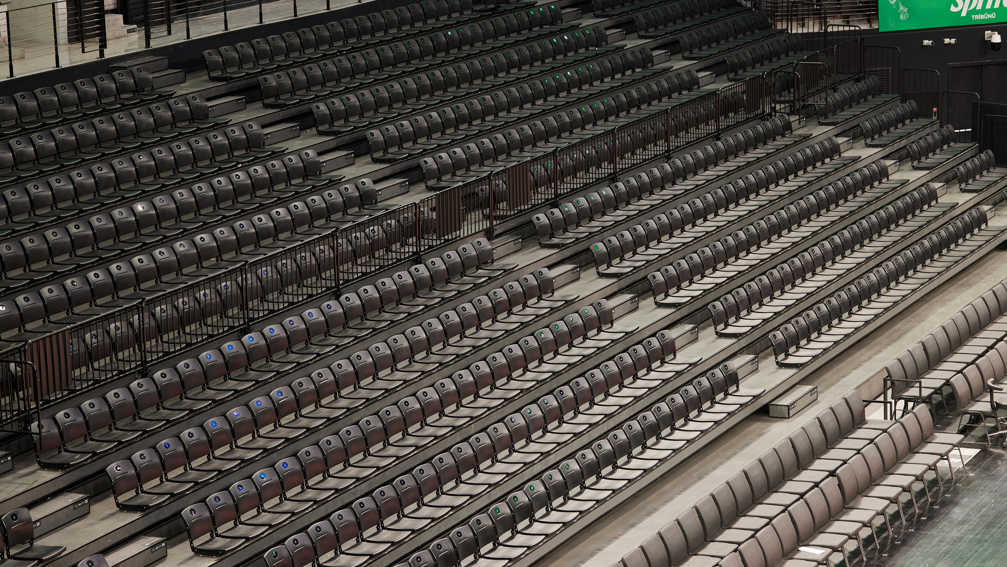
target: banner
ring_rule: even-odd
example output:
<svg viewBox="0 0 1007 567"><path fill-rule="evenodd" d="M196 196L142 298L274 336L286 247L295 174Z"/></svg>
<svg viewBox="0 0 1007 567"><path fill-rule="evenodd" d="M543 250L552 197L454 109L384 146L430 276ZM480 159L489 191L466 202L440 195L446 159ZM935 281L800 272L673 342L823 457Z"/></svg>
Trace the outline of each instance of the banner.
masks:
<svg viewBox="0 0 1007 567"><path fill-rule="evenodd" d="M1007 23L1007 0L879 0L879 28L882 32L947 27Z"/></svg>

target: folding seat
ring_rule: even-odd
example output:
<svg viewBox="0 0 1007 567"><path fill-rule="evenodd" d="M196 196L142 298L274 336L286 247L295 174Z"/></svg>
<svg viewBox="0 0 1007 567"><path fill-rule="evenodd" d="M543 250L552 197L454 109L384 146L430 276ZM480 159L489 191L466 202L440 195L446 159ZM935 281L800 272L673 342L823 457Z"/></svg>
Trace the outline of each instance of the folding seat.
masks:
<svg viewBox="0 0 1007 567"><path fill-rule="evenodd" d="M191 549L195 554L207 556L220 556L226 554L244 543L242 539L223 537L219 537L214 526L210 509L203 503L198 503L189 506L182 510L181 515L186 527Z"/></svg>
<svg viewBox="0 0 1007 567"><path fill-rule="evenodd" d="M42 545L35 543L34 523L27 508L18 508L5 513L0 519L4 534L3 542L7 557L5 563L13 565L34 565L38 563L47 563L62 554L65 550L65 546ZM1 554L4 549L0 549Z"/></svg>
<svg viewBox="0 0 1007 567"><path fill-rule="evenodd" d="M120 460L112 463L106 467L106 472L111 482L113 495L116 505L120 509L130 511L145 511L167 500L172 493L168 492L156 491L159 487L155 487L153 491L146 491L143 486L144 482L161 478L158 470L162 474L160 462L153 451L148 449L134 454L134 459L143 454L143 464L148 462L148 452L155 457L149 461L155 467L145 467L143 475L135 468L134 460Z"/></svg>

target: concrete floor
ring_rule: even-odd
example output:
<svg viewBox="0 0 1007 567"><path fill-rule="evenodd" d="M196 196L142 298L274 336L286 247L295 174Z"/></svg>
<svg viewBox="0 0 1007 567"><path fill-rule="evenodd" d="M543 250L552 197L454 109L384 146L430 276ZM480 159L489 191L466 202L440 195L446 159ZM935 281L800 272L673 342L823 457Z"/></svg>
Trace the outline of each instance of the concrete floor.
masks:
<svg viewBox="0 0 1007 567"><path fill-rule="evenodd" d="M756 458L775 442L801 425L821 408L833 403L866 380L903 349L943 322L964 305L1007 276L1007 251L997 250L976 263L911 307L887 325L853 347L838 361L804 382L818 385L820 401L790 420L773 419L761 413L752 416L642 492L567 542L540 564L545 567L594 566L613 566L626 553L677 516L683 508L690 505ZM936 565L916 562L898 565Z"/></svg>
<svg viewBox="0 0 1007 567"><path fill-rule="evenodd" d="M1007 537L1007 500L1003 493L1003 479L1007 472L1007 455L1001 450L985 451L979 458L970 462L969 469L970 475L964 478L949 504L942 505L940 510L931 513L928 521L917 528L881 565L893 567L985 567L1005 564L1003 543Z"/></svg>

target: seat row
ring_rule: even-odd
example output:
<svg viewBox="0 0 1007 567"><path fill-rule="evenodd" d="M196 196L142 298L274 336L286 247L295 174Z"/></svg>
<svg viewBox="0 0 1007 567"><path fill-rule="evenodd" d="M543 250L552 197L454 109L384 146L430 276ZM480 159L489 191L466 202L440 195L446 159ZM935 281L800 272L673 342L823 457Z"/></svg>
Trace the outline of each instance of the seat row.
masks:
<svg viewBox="0 0 1007 567"><path fill-rule="evenodd" d="M327 277L336 262L371 261L399 245L403 227L387 224L353 236L360 243L338 241L334 250L328 242L319 241L314 248L295 256L287 254L266 256L247 277L237 273L208 289L194 290L190 287L179 297L155 308L142 326L135 318L127 323L134 333L123 336L119 323L83 336L83 350L77 350L73 357L74 363L97 365L104 358L131 347L141 339L188 344L190 331L201 336L209 323L206 319L219 320L232 310L271 312L275 306L285 304L284 294L292 287L300 289L306 286L328 287ZM395 288L403 292L418 289L443 288L449 280L464 279L467 274L492 257L484 241L478 239L459 249L460 253L448 252L443 259L432 258L406 272L396 273ZM156 296L162 289L140 289L136 281L151 277L143 261L150 259L141 255L127 264L121 263L113 266L115 284L108 282L101 272L93 270L88 273L88 284L107 293L115 293L114 286L126 287L137 293L145 291ZM21 294L14 301L21 311L35 314L42 309L36 296ZM61 296L57 287L47 287L42 290L47 299L40 302L48 309L59 305ZM338 303L326 307L335 323L342 315ZM198 239L210 253L215 250L211 237ZM180 255L191 261L194 254L187 246ZM205 276L197 270L188 270L185 275L190 278ZM68 280L65 289L76 287L73 280ZM138 268L139 277L134 275L133 266ZM383 290L383 300L390 292ZM269 219L262 219L265 226Z"/></svg>
<svg viewBox="0 0 1007 567"><path fill-rule="evenodd" d="M33 91L23 91L0 97L0 133L9 134L42 127L46 125L78 119L85 114L104 113L125 107L171 96L169 91L154 90L150 74L138 69L115 71L77 80L39 88Z"/></svg>
<svg viewBox="0 0 1007 567"><path fill-rule="evenodd" d="M159 188L213 173L225 168L275 154L280 150L266 148L263 133L255 122L248 122L200 133L195 126L174 129L172 134L151 132L133 141L120 139L114 147L94 145L94 130L77 129L77 140L86 139L89 146L79 149L83 153L68 161L60 160L59 168L77 164L87 158L88 163L76 168L11 186L0 191L0 209L5 232L23 231L75 216ZM70 136L62 142L69 145L76 143L70 134L56 129L57 134ZM179 140L191 128L196 135ZM139 149L148 143L154 145L148 149Z"/></svg>
<svg viewBox="0 0 1007 567"><path fill-rule="evenodd" d="M915 100L910 100L875 114L860 124L860 131L864 138L868 147L884 147L904 136L909 129L914 129L918 115L918 108Z"/></svg>
<svg viewBox="0 0 1007 567"><path fill-rule="evenodd" d="M209 79L224 81L241 77L251 72L263 71L280 65L303 61L320 53L336 53L390 40L398 33L415 34L451 26L471 18L472 7L470 0L434 1L416 3L329 22L269 36L202 51Z"/></svg>
<svg viewBox="0 0 1007 567"><path fill-rule="evenodd" d="M385 316L402 314L387 311L398 306L393 304L377 309L359 304L360 298L352 293L274 324L155 372L152 380L135 381L127 388L114 388L73 408L60 409L42 423L45 438L40 440L39 462L48 466L66 466L152 431L238 392L264 384L343 345L362 338L398 319L381 319ZM469 335L499 335L499 329L531 315L540 316L563 305L565 301L548 299L541 291L552 284L546 273L541 280L529 275L507 285L510 296L503 300L504 291L499 288L454 311L450 310L390 338L333 363L312 375L315 385L298 382L291 396L274 393L277 415L269 418L258 415L273 406L256 402L251 411L258 429L263 429L295 413L309 412L322 417L340 408L347 409L368 400L369 396L339 402L325 411L311 407L318 399L326 400L331 394L360 387L372 394L399 386L404 377L415 378L418 367L428 371L455 358L463 349L450 346ZM569 333L557 328L552 343L541 337L534 350L549 352L549 345L558 341L561 347L599 327L597 310L586 310L580 315L568 319ZM490 357L488 363L471 367L481 378L483 372L499 373L500 357ZM599 306L601 317L610 318L610 312ZM506 364L513 362L509 349Z"/></svg>
<svg viewBox="0 0 1007 567"><path fill-rule="evenodd" d="M923 283L955 262L970 250L958 250L959 245L971 246L966 242L986 224L987 218L984 209L974 208L933 233L920 243L921 250L906 250L853 282L782 326L770 334L774 356L779 366L801 366L867 322L875 318L889 306L915 290ZM920 272L922 276L909 278L912 274Z"/></svg>
<svg viewBox="0 0 1007 567"><path fill-rule="evenodd" d="M454 62L458 58L450 52L437 56L434 46L416 46L415 50L405 48L416 43L407 41L405 47L396 44L358 54L337 57L260 75L257 79L264 103L270 107L281 107L304 103L318 97L324 97L337 90L371 86L375 80L388 80L403 73L415 73L399 82L410 80L423 84L419 90L440 91L449 88L458 69L462 67L467 75L475 73L483 77L491 77L507 68L508 62L498 48L523 41L537 46L536 39L542 40L551 39L554 48L559 45L556 37L547 37L555 31L551 28L528 32L524 35L512 37L503 42L471 52L472 58L463 63ZM589 29L568 31L560 36L564 38L564 43L582 49L604 41L604 34L595 34ZM473 57L487 50L498 50L478 58ZM422 69L435 68L424 73ZM426 83L430 83L430 89L425 89Z"/></svg>
<svg viewBox="0 0 1007 567"><path fill-rule="evenodd" d="M914 169L927 170L940 166L950 157L959 153L967 144L956 144L954 127L948 123L940 128L908 144L905 149L907 156L910 160Z"/></svg>
<svg viewBox="0 0 1007 567"><path fill-rule="evenodd" d="M628 368L623 376L614 372L603 378L599 369L588 374L596 376L590 386L583 377L572 381L469 439L468 446L459 451L458 446L413 469L412 474L394 479L392 492L375 491L372 497L379 503L400 498L382 517L378 530L402 528L409 531L426 525L494 484L517 465L539 458L563 442L597 422L607 414L657 385L661 377L671 377L689 365L674 362L674 350L663 349L655 336L634 347L646 351L639 369ZM702 379L697 382L699 390L688 385L689 395L675 395L655 405L654 409L606 438L601 447L561 465L563 476L549 477L548 490L539 483L527 494L538 503L567 480L577 485L586 482L617 459L621 460L661 430L684 424L703 406L737 388L737 380L718 373L712 380ZM366 544L374 534L360 516L345 514L360 510L357 502L329 517L335 529L325 540L312 539L290 551L299 557L312 552L317 556L351 554L359 551L371 555L380 550ZM403 490L411 481L419 486L418 498L402 499ZM492 526L477 522L480 540ZM520 491L524 512L530 512L527 497ZM310 535L319 524L327 528L324 520L307 528ZM507 506L501 503L500 515L509 515ZM359 529L349 535L339 527ZM473 534L469 532L467 541L474 545ZM420 525L415 525L406 518L420 520ZM520 503L508 497L513 508ZM442 551L454 550L454 543ZM543 489L541 494L531 494L537 489ZM469 456L474 453L475 464Z"/></svg>
<svg viewBox="0 0 1007 567"><path fill-rule="evenodd" d="M64 408L42 419L37 448L38 460L43 466L66 467L155 428L231 393L269 379L299 363L366 336L412 313L435 306L508 266L493 268L487 241L475 241L394 276L349 292L242 337L152 373L153 378L134 381L127 387L114 387L102 395L85 401L77 408ZM406 358L418 357L427 349L440 347L446 340L444 323L470 328L491 322L509 311L524 308L532 312L556 305L551 299L554 283L548 271L542 268L492 291L493 299L484 295L467 304L466 311L407 330L407 336L393 336L393 348L387 346L379 351L393 354L400 362L404 347ZM192 324L239 307L241 301L257 302L253 288L239 294L227 293L226 285L222 290L210 290L190 300L179 300L177 313L168 313L168 308L156 309L149 315L162 339L173 336L180 325ZM134 333L91 334L85 338L77 363L96 367L107 357L127 349L139 339L140 323L133 320Z"/></svg>
<svg viewBox="0 0 1007 567"><path fill-rule="evenodd" d="M809 231L797 229L815 217L831 222L854 211L876 197L858 198L878 182L868 180L859 185L831 184L802 199L803 205L793 204L742 228L648 275L648 279L655 302L659 305L679 305L690 301L715 285L749 269L808 236ZM709 309L713 312L715 329L723 329L721 306L715 301ZM843 255L835 251L837 246L841 249L843 240L826 242L831 255ZM860 171L867 175L873 170L880 177L879 164L872 164ZM768 283L760 277L754 281L759 285ZM875 193L882 194L886 189L878 187Z"/></svg>
<svg viewBox="0 0 1007 567"><path fill-rule="evenodd" d="M557 463L557 467L527 481L525 485L467 521L457 525L428 547L404 557L405 562L396 565L435 565L456 560L460 564L476 560L505 562L513 560L606 500L609 496L633 482L657 464L696 441L715 426L747 405L762 392L739 388L736 372L717 369L681 388L633 418L615 427L567 460ZM595 394L585 397L586 413L610 400Z"/></svg>
<svg viewBox="0 0 1007 567"><path fill-rule="evenodd" d="M712 57L752 41L767 37L775 34L767 13L749 11L736 16L721 20L711 25L695 30L685 32L679 36L679 45L684 58L696 60Z"/></svg>
<svg viewBox="0 0 1007 567"><path fill-rule="evenodd" d="M107 468L118 507L128 510L143 510L192 489L195 474L201 482L260 456L286 442L333 424L340 415L373 399L373 387L402 372L393 367L388 351L367 362L356 362L357 354L300 378L251 400L247 405L236 406L150 448L135 452L129 460L116 461ZM338 433L316 444L301 448L295 460L280 461L276 469L286 491L302 485L305 478L291 485L289 475L301 473L300 464L315 476L324 462L324 469L343 468L337 477L353 481L352 473L373 474L374 459L399 459L453 428L458 428L508 398L495 395L495 388L515 389L528 381L524 374L534 374L543 357L581 348L585 341L556 334L557 341L538 343L529 338L523 342L536 344L508 361L521 364L514 367L490 367L492 356L418 391L415 395L406 396L353 423L341 423ZM579 338L591 343L600 340L593 327L599 321L587 318L587 334ZM252 477L251 482L264 493L263 480L277 480ZM315 485L314 503L335 494L320 493ZM370 394L363 397L353 395L358 387ZM421 371L405 371L412 379ZM423 353L433 359L444 355ZM337 481L344 489L350 482ZM371 347L363 355L379 351ZM673 351L659 356L675 356ZM373 458L362 463L360 457Z"/></svg>
<svg viewBox="0 0 1007 567"><path fill-rule="evenodd" d="M1002 420L1003 411L1007 405L1007 398L1003 395L1004 379L1007 374L1007 344L1001 338L982 356L949 379L940 393L939 402L945 410L958 416L955 425L957 431L966 434L975 439L984 434L987 447L993 447L994 442L1000 437L999 444L1002 448L1005 431ZM948 398L953 398L954 406L948 403Z"/></svg>
<svg viewBox="0 0 1007 567"><path fill-rule="evenodd" d="M681 193L682 189L673 185L702 172L696 166L713 167L719 164L733 163L742 164L756 157L748 155L752 149L763 148L772 141L787 138L790 127L789 119L782 115L735 132L684 155L656 165L647 170L585 195L559 204L546 212L533 215L532 220L541 245L547 247L560 247L606 227L627 214ZM722 190L726 195L734 190L733 185Z"/></svg>
<svg viewBox="0 0 1007 567"><path fill-rule="evenodd" d="M788 35L775 37L759 42L740 52L729 54L726 59L728 76L735 80L741 80L768 72L794 61L804 53L803 45L796 35Z"/></svg>
<svg viewBox="0 0 1007 567"><path fill-rule="evenodd" d="M657 258L676 249L686 242L725 223L724 213L731 211L731 218L741 216L746 209L756 209L778 198L790 190L785 184L789 180L803 184L808 180L801 180L798 174L821 176L850 161L841 157L838 144L834 139L818 142L756 171L761 175L749 174L731 184L733 191L724 191L723 187L706 192L656 215L652 218L590 245L598 275L609 277L620 277ZM806 218L811 216L810 211L797 209ZM777 225L773 232L781 230Z"/></svg>
<svg viewBox="0 0 1007 567"><path fill-rule="evenodd" d="M699 94L697 90L678 95L672 94L669 86L667 91L672 97L656 104L664 95L658 87L660 79L646 82L637 92L641 97L627 96L630 90L611 96L601 97L565 111L557 111L539 120L532 120L527 123L532 135L529 140L526 129L515 129L515 135L509 141L503 134L453 148L419 160L426 187L434 189L445 188L480 176L513 162L525 159L556 147L557 139L586 129L589 135L610 123L614 125L632 118L637 111L646 108L654 112ZM632 138L618 148L628 154L662 139L664 135L662 124L647 134L651 137ZM560 163L560 177L579 175L595 166L584 163ZM587 152L578 159L594 159L597 165L612 158L607 154L614 149L604 145L597 153ZM688 89L695 88L691 78L687 81L678 82L680 88ZM540 174L545 182L549 175L543 171Z"/></svg>
<svg viewBox="0 0 1007 567"><path fill-rule="evenodd" d="M1002 281L957 312L950 318L885 365L887 385L891 388L895 409L901 402L907 410L921 403L929 403L935 407L948 407L944 400L950 380L970 365L977 364L977 360L991 349L1000 345L1007 331L1003 315L1007 310L1007 286Z"/></svg>
<svg viewBox="0 0 1007 567"><path fill-rule="evenodd" d="M843 83L834 90L826 95L821 113L822 117L830 117L832 122L837 123L858 112L851 108L880 93L881 89L880 79L875 75L869 75L861 81ZM834 116L839 114L843 116Z"/></svg>
<svg viewBox="0 0 1007 567"><path fill-rule="evenodd" d="M435 148L489 130L501 128L539 112L543 112L584 99L652 74L653 70L649 69L652 59L648 49L640 49L611 55L609 59L620 59L617 65L582 66L582 73L567 71L564 75L556 74L551 78L534 79L501 89L482 92L479 96L455 98L450 107L444 107L440 110L451 109L454 117L453 129L448 133L437 112L426 112L425 116L437 117L434 127L441 126L436 132L430 128L430 123L420 113L366 132L372 159L378 162L390 162L429 152ZM527 123L523 129L528 134L529 142L533 133ZM688 78L683 75L673 77L676 84ZM371 122L382 122L391 117L379 116ZM626 108L629 104L624 96L618 100ZM455 109L465 108L460 118ZM507 131L518 137L517 130ZM615 77L618 69L622 77Z"/></svg>
<svg viewBox="0 0 1007 567"><path fill-rule="evenodd" d="M871 257L875 250L896 241L918 225L919 221L909 226L903 226L907 219L912 219L936 202L936 192L924 186L915 190L877 212L868 215L766 272L711 303L708 307L716 332L724 336L740 336L759 325L769 316L800 300L804 295ZM898 234L890 232L899 226ZM828 268L828 264L835 264L834 268Z"/></svg>
<svg viewBox="0 0 1007 567"><path fill-rule="evenodd" d="M194 226L186 219L219 221L221 217L203 217L184 210L179 213L169 195L138 203L134 208L117 208L112 215L96 215L87 223L70 223L73 233L55 226L41 235L44 240L27 240L5 251L12 259L26 258L29 247L33 254L55 249L57 256L37 263L55 262L49 272L30 271L27 275L49 278L62 274L65 279L18 292L12 300L0 301L1 336L5 339L21 335L52 330L47 321L60 325L118 307L141 296L155 294L236 266L240 262L261 256L305 237L325 232L357 215L362 205L373 201L377 193L369 179L360 179L355 185L345 184L307 199L258 215L219 225L215 229L146 251L137 250ZM286 269L285 278L301 275L309 281L321 277L339 262L344 264L382 253L385 247L397 246L407 231L394 223L372 230L373 234L354 233L352 241L339 241L341 255L336 259L336 251L318 248L295 258L296 273ZM276 184L288 188L277 195L290 196L289 191L309 189L296 184L295 172L314 183L299 161L285 160L289 167L278 172ZM235 201L233 186L228 178L215 178L213 194L222 204ZM59 261L72 256L77 264L103 260L110 263L100 266L90 266L84 274L68 276ZM247 175L234 179L241 193L252 194ZM276 286L275 273L267 271L257 277L257 282ZM281 272L294 258L276 259ZM177 189L172 195L192 198L192 193ZM132 252L132 257L109 262L112 257ZM217 212L236 213L243 210L223 207ZM364 238L374 236L374 247Z"/></svg>
<svg viewBox="0 0 1007 567"><path fill-rule="evenodd" d="M711 105L701 105L697 108L688 105L676 112L664 115L664 120L650 121L647 129L640 133L620 138L620 143L614 149L607 145L581 147L578 152L560 152L555 161L548 161L544 164L533 163L529 172L532 191L545 190L549 196L554 194L553 184L573 183L577 184L595 181L596 168L601 167L608 161L634 155L655 144L677 136L690 136L720 118L730 117L735 109L743 108L742 97L727 95L718 109ZM631 113L620 119L620 123L647 117L702 95L705 91L687 91L667 102ZM577 126L580 113L572 109L565 114L561 112L550 115L540 121L532 121L531 125L536 136L540 134L536 122L542 123L548 135L556 123L564 134L570 126ZM606 103L604 98L601 102L593 101L589 107L580 111L592 113L588 116L604 115ZM573 142L595 134L589 131L571 136ZM692 84L698 85L698 76Z"/></svg>
<svg viewBox="0 0 1007 567"><path fill-rule="evenodd" d="M951 466L950 456L962 436L936 433L930 411L925 405L896 422L864 420L863 403L855 393L826 410L702 499L619 561L619 567L668 567L685 564L698 566L767 567L781 564L788 555L797 560L786 565L846 564L866 559L871 549L879 556L926 512L918 501L924 497L928 508L946 493L941 463ZM931 491L940 490L936 498Z"/></svg>
<svg viewBox="0 0 1007 567"><path fill-rule="evenodd" d="M247 539L251 534L239 535L227 508L244 505L240 501L245 491L258 490L266 503L265 511L282 502L314 503L335 496L334 491L347 486L361 475L373 474L384 458L385 464L431 442L444 433L479 415L480 398L484 396L490 404L500 404L506 399L493 394L496 389L519 380L509 375L522 376L521 369L503 369L502 373L477 370L474 377L472 372L464 371L440 380L431 388L426 388L353 423L344 424L337 433L299 450L296 455L277 462L275 467L256 473L241 486L232 485L228 491L211 495L205 504L197 504L181 511L190 529L190 537L196 541L208 532L196 532L186 515L195 518L194 509L206 520L213 519L223 539L204 547L194 541L194 552L215 555L214 545L236 546L242 542L227 542L229 538ZM504 451L562 420L563 413L574 412L580 400L594 389L609 390L632 389L636 367L632 366L602 377L603 383L587 387L584 377L568 386L563 386L500 423L491 425L485 433L478 433L435 458L433 465L427 464L412 469L423 476L420 485L426 487L438 478L445 482L465 476L476 467L490 467L493 454ZM658 372L667 373L676 366L673 341L651 338L644 358L641 373L653 368ZM599 347L610 340L591 333L585 341ZM271 485L287 493L281 502L270 502L281 493L263 490ZM582 349L585 342L577 341L569 348L559 345L560 353ZM537 365L541 353L528 351L528 364ZM133 467L132 463L120 462L123 473ZM623 387L624 373L631 384ZM194 465L197 469L207 467L197 461ZM214 498L230 492L230 497ZM383 496L394 498L394 492ZM183 431L182 444L187 436ZM301 508L300 504L286 504Z"/></svg>
<svg viewBox="0 0 1007 567"><path fill-rule="evenodd" d="M710 2L687 1L668 3L649 9L635 12L633 16L634 29L640 38L655 38L675 32L687 27L708 22L742 10L741 6L733 0L717 0Z"/></svg>
<svg viewBox="0 0 1007 567"><path fill-rule="evenodd" d="M444 103L485 88L489 85L497 85L586 60L591 60L582 70L591 76L600 72L624 73L624 57L616 56L593 59L599 55L596 49L577 47L570 38L583 35L579 29L570 34L557 35L558 42L554 44L548 38L509 49L494 55L458 62L420 74L399 79L313 103L312 109L318 133L329 135L343 134L361 126L384 121L398 115L419 110L432 103ZM449 129L456 121L457 112L467 117L468 107L456 103L424 114L428 122L442 121ZM566 73L556 73L556 81L563 85L567 80ZM277 104L287 105L278 91ZM601 52L613 51L615 47L603 48ZM544 88L540 96L547 96Z"/></svg>
<svg viewBox="0 0 1007 567"><path fill-rule="evenodd" d="M342 177L318 176L317 155L310 149L305 155L289 154L277 159L210 180L219 208L202 207L199 211L181 211L174 205L173 192L135 201L128 205L70 221L64 226L54 223L43 231L0 242L0 255L6 280L1 280L8 292L19 287L25 287L100 261L113 259L126 252L153 245L192 229L204 228L250 206L267 204L275 199L333 185ZM167 278L198 263L216 263L214 258L233 260L235 256L260 254L253 250L295 230L311 229L316 220L301 202L292 212L283 206L270 214L234 219L229 225L195 237L193 246L178 244L188 239L171 242L152 252L158 259L146 268L153 270L172 256L157 250L174 249L175 256L200 255L198 259L179 259L180 266L160 274ZM141 151L129 160L116 160L112 163L115 179L121 188L144 191L162 189L161 181L183 181L182 177L163 178L150 154ZM345 210L353 208L346 201L360 202L356 186L346 184L338 192ZM259 157L257 152L236 153L237 159ZM236 205L231 214L220 215L225 208ZM369 181L361 185L374 193L373 185ZM324 191L312 197L325 197ZM219 249L212 254L210 247Z"/></svg>
<svg viewBox="0 0 1007 567"><path fill-rule="evenodd" d="M955 179L959 186L960 191L970 193L979 193L1003 178L1004 172L996 165L996 159L991 150L985 150L979 154L970 158L955 168Z"/></svg>
<svg viewBox="0 0 1007 567"><path fill-rule="evenodd" d="M124 152L141 146L165 141L211 127L226 124L229 120L216 120L206 121L194 119L189 99L178 97L167 101L137 106L129 110L41 130L0 141L0 183L9 183L15 180L74 165L110 154ZM202 101L194 97L193 104L197 105Z"/></svg>

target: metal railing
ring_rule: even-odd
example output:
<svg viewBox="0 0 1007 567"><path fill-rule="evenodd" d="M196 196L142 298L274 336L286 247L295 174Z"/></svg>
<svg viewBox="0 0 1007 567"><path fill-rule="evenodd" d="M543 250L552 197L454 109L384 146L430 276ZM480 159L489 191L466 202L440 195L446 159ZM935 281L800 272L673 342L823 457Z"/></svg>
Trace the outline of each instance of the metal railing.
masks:
<svg viewBox="0 0 1007 567"><path fill-rule="evenodd" d="M760 9L769 14L777 29L783 29L792 33L809 33L822 32L830 26L855 26L865 29L878 28L878 6L875 0L824 0L810 1L778 0L752 0L753 7Z"/></svg>
<svg viewBox="0 0 1007 567"><path fill-rule="evenodd" d="M78 63L98 57L104 57L106 45L104 3L100 0L77 0L72 5L63 0L54 0L49 2L9 9L0 13L0 33L3 37L3 55L0 59L6 68L7 78Z"/></svg>
<svg viewBox="0 0 1007 567"><path fill-rule="evenodd" d="M902 72L901 87L900 93L904 95L907 100L916 100L921 117L937 117L941 114L939 110L941 103L942 89L941 73L937 69L929 68L904 68Z"/></svg>
<svg viewBox="0 0 1007 567"><path fill-rule="evenodd" d="M365 3L372 0L357 1L343 0L129 0L126 4L125 22L142 28L143 46L148 48L227 31L328 11L336 10Z"/></svg>
<svg viewBox="0 0 1007 567"><path fill-rule="evenodd" d="M560 147L526 161L520 161L408 204L383 212L233 266L193 282L121 306L104 314L14 346L0 357L23 361L39 369L33 387L24 389L36 398L33 408L0 405L0 423L26 419L23 414L123 376L149 373L152 365L187 348L232 332L249 333L254 324L287 308L330 295L338 296L342 287L388 268L421 260L422 255L448 243L477 235L493 236L495 225L581 189L587 184L607 180L650 159L657 158L768 113L769 93L767 77L755 78L698 96L679 105L639 118L566 147ZM529 157L514 155L514 161Z"/></svg>
<svg viewBox="0 0 1007 567"><path fill-rule="evenodd" d="M107 17L104 0L50 0L30 6L9 9L0 13L0 51L0 65L5 66L6 77L0 72L0 78L15 77L134 52L140 49L164 46L203 36L329 11L339 10L374 0L130 0L123 3L122 25Z"/></svg>

